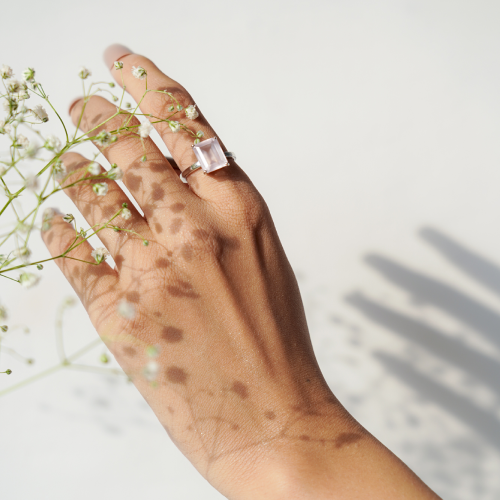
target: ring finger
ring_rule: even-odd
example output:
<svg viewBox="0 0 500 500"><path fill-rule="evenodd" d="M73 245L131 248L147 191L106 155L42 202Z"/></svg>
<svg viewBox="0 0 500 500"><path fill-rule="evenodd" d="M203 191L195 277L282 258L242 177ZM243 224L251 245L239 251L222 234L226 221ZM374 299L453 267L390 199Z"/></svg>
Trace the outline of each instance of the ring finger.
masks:
<svg viewBox="0 0 500 500"><path fill-rule="evenodd" d="M141 216L116 182L106 177L99 177L107 171L96 162L88 160L78 153L71 152L62 156L62 160L68 172L62 183L65 192L72 200L91 227L98 231L98 236L114 258L119 254L124 254L130 245L142 244L143 239L150 240L150 229L145 219ZM115 231L110 226L121 228L122 230ZM125 202L127 204L126 211L123 206ZM81 180L86 178L90 180Z"/></svg>

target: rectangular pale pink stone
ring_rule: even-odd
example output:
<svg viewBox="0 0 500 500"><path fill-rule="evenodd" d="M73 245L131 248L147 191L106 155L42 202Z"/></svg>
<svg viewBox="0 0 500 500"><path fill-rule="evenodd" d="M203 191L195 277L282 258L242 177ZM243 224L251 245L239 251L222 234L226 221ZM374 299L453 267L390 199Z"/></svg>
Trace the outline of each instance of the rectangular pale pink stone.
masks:
<svg viewBox="0 0 500 500"><path fill-rule="evenodd" d="M204 172L205 173L209 173L228 165L228 161L216 137L209 139L201 142L193 146L193 150Z"/></svg>

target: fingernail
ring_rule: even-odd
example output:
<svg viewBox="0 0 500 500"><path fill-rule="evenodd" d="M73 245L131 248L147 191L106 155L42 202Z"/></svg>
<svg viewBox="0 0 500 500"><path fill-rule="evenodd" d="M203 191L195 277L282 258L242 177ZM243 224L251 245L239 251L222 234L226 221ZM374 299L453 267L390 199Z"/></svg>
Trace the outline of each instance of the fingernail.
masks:
<svg viewBox="0 0 500 500"><path fill-rule="evenodd" d="M73 108L76 104L78 102L83 98L79 97L77 98L75 98L70 104L68 110L68 114L71 115L71 112Z"/></svg>
<svg viewBox="0 0 500 500"><path fill-rule="evenodd" d="M113 70L114 62L119 60L126 55L133 54L132 50L125 46L120 44L113 44L106 48L103 55L105 63L109 68Z"/></svg>

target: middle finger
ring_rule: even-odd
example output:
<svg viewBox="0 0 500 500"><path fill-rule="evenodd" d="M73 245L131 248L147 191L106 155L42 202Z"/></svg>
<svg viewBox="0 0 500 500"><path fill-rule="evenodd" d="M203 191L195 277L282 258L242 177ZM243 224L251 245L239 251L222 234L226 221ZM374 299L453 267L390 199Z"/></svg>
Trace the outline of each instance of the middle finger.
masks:
<svg viewBox="0 0 500 500"><path fill-rule="evenodd" d="M142 209L145 217L151 225L159 215L160 209L181 203L193 202L196 197L180 180L178 176L154 142L148 137L141 141L136 131L140 122L134 116L128 124L133 129L120 133L116 142L105 145L94 142L110 163L116 163L124 172L123 182L130 191ZM80 121L80 128L90 136L95 137L102 131L112 131L120 129L131 115L123 111L103 125L96 127L116 114L118 108L104 98L94 96L89 99L84 108L84 102L82 98L72 106L70 113L75 126ZM143 156L147 157L146 161L142 161ZM83 110L83 118L79 120Z"/></svg>

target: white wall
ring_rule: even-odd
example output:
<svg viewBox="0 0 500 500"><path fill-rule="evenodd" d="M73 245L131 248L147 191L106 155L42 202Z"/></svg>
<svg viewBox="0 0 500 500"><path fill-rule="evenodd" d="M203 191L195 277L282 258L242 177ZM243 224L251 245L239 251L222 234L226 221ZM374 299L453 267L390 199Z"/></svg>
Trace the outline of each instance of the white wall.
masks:
<svg viewBox="0 0 500 500"><path fill-rule="evenodd" d="M333 391L360 422L407 463L444 498L485 500L500 498L500 228L498 223L500 168L500 3L486 0L272 1L107 2L29 1L2 4L0 63L8 63L19 71L32 64L61 111L80 92L76 72L81 63L91 67L96 79L109 78L100 54L109 43L120 42L152 58L165 71L185 85L266 198L285 247L300 282L318 358ZM180 500L221 498L177 451L133 386L115 377L65 371L0 398L0 489L4 498L92 499L154 497ZM0 390L56 362L53 321L61 299L73 293L53 264L46 267L43 283L28 292L1 281L0 298L11 309L11 324L28 324L33 333L12 335L10 345L37 359L30 368L2 354L0 368L12 367L14 374L0 377ZM65 330L70 351L96 336L80 305L68 315ZM57 206L71 212L70 202L61 196ZM96 348L86 359L93 363L102 350Z"/></svg>

